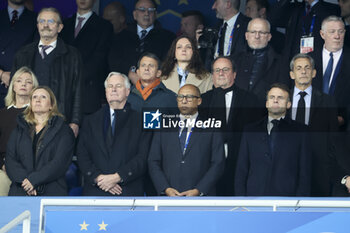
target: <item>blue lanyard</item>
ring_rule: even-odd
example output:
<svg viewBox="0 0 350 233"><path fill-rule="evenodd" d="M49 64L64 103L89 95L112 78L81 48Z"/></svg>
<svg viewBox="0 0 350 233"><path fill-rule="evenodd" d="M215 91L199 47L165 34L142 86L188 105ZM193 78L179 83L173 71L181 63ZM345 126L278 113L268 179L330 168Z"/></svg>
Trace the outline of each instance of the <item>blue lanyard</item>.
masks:
<svg viewBox="0 0 350 233"><path fill-rule="evenodd" d="M232 40L235 28L233 27L230 37L228 50L227 51L226 56L229 56L230 55L230 51L232 46ZM220 42L218 41L217 51L217 55L219 53L219 49L220 45L219 44ZM223 49L224 51L224 47L223 45Z"/></svg>
<svg viewBox="0 0 350 233"><path fill-rule="evenodd" d="M313 32L314 26L316 15L314 14L312 18L312 22L311 23L309 32L309 36L311 36ZM302 29L303 31L303 36L306 35L305 24L305 18L304 20Z"/></svg>

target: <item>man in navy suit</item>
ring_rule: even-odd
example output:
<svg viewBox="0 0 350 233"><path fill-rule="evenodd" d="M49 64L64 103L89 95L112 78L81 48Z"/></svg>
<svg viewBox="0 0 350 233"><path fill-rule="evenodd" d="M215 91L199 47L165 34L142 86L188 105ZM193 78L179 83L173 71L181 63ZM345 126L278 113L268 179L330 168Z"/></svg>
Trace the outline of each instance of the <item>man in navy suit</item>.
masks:
<svg viewBox="0 0 350 233"><path fill-rule="evenodd" d="M223 141L220 134L216 133L210 129L198 127L201 120L198 116L198 107L201 103L200 90L192 84L187 84L182 87L177 95L178 107L181 113L178 119L173 121L178 123L180 127L176 127L172 130L167 131L164 129L155 133L150 151L148 162L150 175L157 191L158 195L177 196L191 196L216 195L215 186L224 169L224 150Z"/></svg>
<svg viewBox="0 0 350 233"><path fill-rule="evenodd" d="M145 174L147 166L147 156L148 152L150 135L146 132L142 132L140 120L137 113L132 110L126 101L130 91L130 83L127 76L116 72L111 72L108 76L105 82L105 87L106 97L108 104L96 112L86 117L82 126L79 140L77 153L79 166L85 178L85 183L83 189L83 195L94 196L122 195L123 196L140 196L144 195L143 182L143 175Z"/></svg>
<svg viewBox="0 0 350 233"><path fill-rule="evenodd" d="M310 196L310 177L311 169L310 165L311 156L310 147L307 139L306 128L285 116L288 109L291 107L291 103L288 88L282 84L273 84L267 95L266 106L268 112L268 116L260 121L251 125L247 126L243 134L237 164L235 180L235 194L241 196Z"/></svg>
<svg viewBox="0 0 350 233"><path fill-rule="evenodd" d="M233 57L238 53L245 50L247 44L245 38L245 34L250 18L247 17L239 12L240 4L240 0L216 0L211 8L216 11L216 17L221 20L222 20L219 27L218 40L214 44L213 48L207 48L201 49L201 54L203 58L205 65L209 70L212 61L219 56L229 56ZM200 33L200 29L198 32Z"/></svg>
<svg viewBox="0 0 350 233"><path fill-rule="evenodd" d="M36 14L33 12L26 9L24 5L25 1L23 0L8 0L8 7L0 11L0 79L1 83L0 88L0 108L4 107L4 98L7 93L7 88L9 84L10 80L10 72L13 60L16 52L23 46L33 41L36 30Z"/></svg>
<svg viewBox="0 0 350 233"><path fill-rule="evenodd" d="M308 54L298 54L292 58L290 65L290 75L295 84L292 93L292 103L291 118L298 121L303 124L308 125L310 133L312 153L312 161L311 196L331 196L334 182L340 183L340 179L335 181L334 176L337 169L335 144L336 140L336 134L338 130L337 115L337 110L335 100L330 96L322 92L312 85L312 80L316 75L316 71L314 67L314 61Z"/></svg>
<svg viewBox="0 0 350 233"><path fill-rule="evenodd" d="M83 68L82 110L84 114L89 114L95 112L100 108L103 97L103 79L108 75L107 55L110 48L113 35L113 29L112 24L102 18L92 11L92 8L96 0L76 0L77 6L77 13L63 22L64 26L60 34L61 38L68 44L77 48L82 56Z"/></svg>

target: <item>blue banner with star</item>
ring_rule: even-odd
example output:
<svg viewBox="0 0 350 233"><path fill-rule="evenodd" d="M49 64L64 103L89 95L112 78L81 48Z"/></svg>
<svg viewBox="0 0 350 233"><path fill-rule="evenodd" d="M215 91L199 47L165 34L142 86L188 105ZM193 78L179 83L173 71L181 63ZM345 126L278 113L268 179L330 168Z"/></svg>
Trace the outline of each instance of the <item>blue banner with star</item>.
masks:
<svg viewBox="0 0 350 233"><path fill-rule="evenodd" d="M163 27L176 33L180 29L181 13L190 10L196 10L201 11L204 17L206 25L212 26L216 24L217 20L215 15L215 11L211 9L214 2L213 0L206 1L200 0L155 0L157 7L157 20L161 23ZM135 1L131 0L118 0L123 4L127 10L128 21L130 22L133 20L132 16L132 12L134 8ZM100 0L100 14L102 15L104 7L109 3L116 0Z"/></svg>
<svg viewBox="0 0 350 233"><path fill-rule="evenodd" d="M181 232L202 233L228 233L237 232L252 233L261 232L278 233L285 232L294 233L317 232L328 232L347 233L349 230L346 224L350 218L350 212L254 212L244 211L240 212L224 211L126 211L114 211L110 210L102 211L46 211L45 222L45 233L109 232L118 233L177 233Z"/></svg>

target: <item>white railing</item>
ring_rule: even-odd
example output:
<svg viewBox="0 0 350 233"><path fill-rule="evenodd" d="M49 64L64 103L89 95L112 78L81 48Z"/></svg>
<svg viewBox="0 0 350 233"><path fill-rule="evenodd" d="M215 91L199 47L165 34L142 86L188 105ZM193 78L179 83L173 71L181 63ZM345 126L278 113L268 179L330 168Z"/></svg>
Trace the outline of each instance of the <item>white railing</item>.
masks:
<svg viewBox="0 0 350 233"><path fill-rule="evenodd" d="M21 232L26 233L30 233L31 218L31 214L30 211L26 210L11 221L3 227L0 229L0 233L4 233L8 232L15 227L23 222L23 227L22 225L23 231Z"/></svg>
<svg viewBox="0 0 350 233"><path fill-rule="evenodd" d="M43 233L44 229L45 207L52 206L79 206L84 207L88 206L95 207L131 207L132 210L136 207L153 207L154 211L158 211L160 207L211 207L209 208L218 207L232 207L227 211L233 211L240 207L244 208L247 207L271 207L271 211L278 211L278 208L292 208L296 210L300 208L350 208L350 200L343 201L339 200L265 200L242 200L233 199L235 200L227 199L173 199L41 199L40 212L39 233Z"/></svg>

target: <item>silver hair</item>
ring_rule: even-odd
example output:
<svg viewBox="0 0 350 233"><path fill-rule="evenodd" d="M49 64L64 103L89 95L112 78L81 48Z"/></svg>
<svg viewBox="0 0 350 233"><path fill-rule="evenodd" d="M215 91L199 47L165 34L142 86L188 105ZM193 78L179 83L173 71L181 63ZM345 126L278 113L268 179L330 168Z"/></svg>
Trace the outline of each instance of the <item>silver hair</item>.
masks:
<svg viewBox="0 0 350 233"><path fill-rule="evenodd" d="M58 11L59 10L53 7L49 7L47 8L42 8L39 12L37 18L37 22L39 22L39 17L42 12L51 12L56 13L58 17L58 21L57 22L58 24L62 24L62 18L60 12Z"/></svg>
<svg viewBox="0 0 350 233"><path fill-rule="evenodd" d="M315 64L314 59L310 56L306 54L298 53L300 54L295 55L292 59L290 63L290 70L293 71L294 69L294 65L296 60L302 58L308 59L310 61L312 70L315 68Z"/></svg>
<svg viewBox="0 0 350 233"><path fill-rule="evenodd" d="M329 22L341 22L345 28L345 26L344 23L341 17L335 16L336 15L333 15L329 16L322 21L322 23L321 30L324 31L325 31L326 24Z"/></svg>
<svg viewBox="0 0 350 233"><path fill-rule="evenodd" d="M127 89L130 89L131 85L131 84L128 77L126 75L119 72L110 72L104 82L104 87L107 88L107 83L110 77L114 75L121 75L119 76L123 77L124 81L124 84Z"/></svg>

